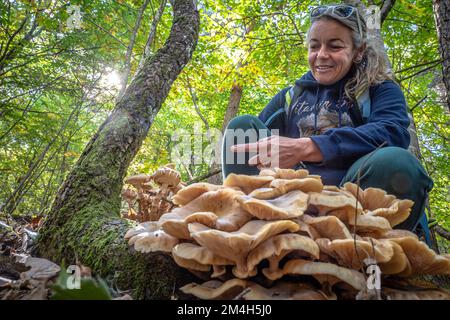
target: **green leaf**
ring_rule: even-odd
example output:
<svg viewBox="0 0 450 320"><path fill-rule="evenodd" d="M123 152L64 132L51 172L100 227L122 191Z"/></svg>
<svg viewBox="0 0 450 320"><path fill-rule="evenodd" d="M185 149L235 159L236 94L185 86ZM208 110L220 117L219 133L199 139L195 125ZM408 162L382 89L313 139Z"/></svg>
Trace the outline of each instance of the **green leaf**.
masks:
<svg viewBox="0 0 450 320"><path fill-rule="evenodd" d="M111 300L112 298L109 287L104 280L99 277L93 278L82 278L80 282L80 289L71 289L67 287L67 284L70 279L68 274L64 268L62 268L58 277L57 281L51 288L53 293L50 299L53 300Z"/></svg>

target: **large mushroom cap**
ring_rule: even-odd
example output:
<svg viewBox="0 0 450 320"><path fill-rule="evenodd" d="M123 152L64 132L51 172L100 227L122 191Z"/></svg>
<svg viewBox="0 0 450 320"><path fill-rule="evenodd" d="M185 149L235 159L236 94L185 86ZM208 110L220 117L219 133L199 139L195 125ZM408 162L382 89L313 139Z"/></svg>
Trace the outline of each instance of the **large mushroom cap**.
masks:
<svg viewBox="0 0 450 320"><path fill-rule="evenodd" d="M344 223L340 221L337 217L331 216L313 217L309 215L303 215L301 218L305 223L313 227L315 231L317 231L319 235L323 238L327 238L332 240L339 239L353 239L351 234Z"/></svg>
<svg viewBox="0 0 450 320"><path fill-rule="evenodd" d="M240 278L245 278L248 276L247 263L247 256L250 251L258 246L262 242L267 239L284 231L296 232L299 228L295 222L287 220L271 221L253 220L248 222L238 230L233 232L226 232L209 228L200 224L196 223L189 224L189 229L193 238L202 246L209 249L215 254L234 261L237 267L233 269L233 273Z"/></svg>
<svg viewBox="0 0 450 320"><path fill-rule="evenodd" d="M258 176L238 175L233 173L229 174L223 183L224 186L233 187L237 187L241 189L245 194L249 194L254 190L265 186L269 184L274 178L270 176Z"/></svg>
<svg viewBox="0 0 450 320"><path fill-rule="evenodd" d="M150 181L151 180L151 176L144 174L137 174L139 175L134 175L126 178L124 181L124 183L133 185L134 186L139 187L143 184Z"/></svg>
<svg viewBox="0 0 450 320"><path fill-rule="evenodd" d="M375 209L367 214L380 217L387 219L392 227L396 226L404 221L409 217L411 209L414 203L413 201L407 199L403 200L395 200L388 206L390 207L382 208Z"/></svg>
<svg viewBox="0 0 450 320"><path fill-rule="evenodd" d="M409 261L412 269L410 274L405 272L401 274L407 276L412 275L423 275L421 274L435 275L439 274L446 275L450 275L450 256L446 255L438 255L423 242L411 237L406 237L402 238L392 238L388 240L396 243L401 246L402 249Z"/></svg>
<svg viewBox="0 0 450 320"><path fill-rule="evenodd" d="M396 198L396 197L392 195L388 195L384 190L376 188L368 188L363 190L356 184L350 182L344 183L343 189L351 193L362 204L363 208L371 211L380 208L389 206Z"/></svg>
<svg viewBox="0 0 450 320"><path fill-rule="evenodd" d="M168 233L180 239L191 239L187 225L188 223L197 222L203 223L220 230L229 231L236 231L253 217L241 207L236 197L242 195L242 192L229 188L225 188L214 191L209 191L202 194L184 206L173 210L161 216L160 221L164 230Z"/></svg>
<svg viewBox="0 0 450 320"><path fill-rule="evenodd" d="M393 254L392 258L388 261L384 263L379 263L378 265L383 274L389 275L400 274L411 274L412 268L411 270L411 265L409 261L402 248L396 243L390 240L390 244L393 249Z"/></svg>
<svg viewBox="0 0 450 320"><path fill-rule="evenodd" d="M359 200L364 210L369 211L369 215L378 216L386 218L392 227L399 224L407 219L409 215L414 202L408 199L398 200L395 196L387 194L384 190L376 188L368 188L363 191L363 190L353 183L348 182L344 184L343 189L351 194Z"/></svg>
<svg viewBox="0 0 450 320"><path fill-rule="evenodd" d="M309 193L309 205L319 213L319 215L325 215L331 212L339 210L344 210L354 215L356 211L358 213L362 212L362 207L360 203L354 197L350 197L340 192L331 191L327 190L323 190L322 193L314 192Z"/></svg>
<svg viewBox="0 0 450 320"><path fill-rule="evenodd" d="M183 188L183 189L179 190L173 198L173 203L179 205L185 205L192 201L204 193L210 191L216 191L224 188L222 186L206 183L201 182L199 183L195 183Z"/></svg>
<svg viewBox="0 0 450 320"><path fill-rule="evenodd" d="M364 231L358 230L358 234L362 236L363 237L368 237L378 239L387 239L396 238L411 237L417 239L418 239L417 235L412 232L407 230L395 229L391 229L387 230L368 230Z"/></svg>
<svg viewBox="0 0 450 320"><path fill-rule="evenodd" d="M151 179L160 185L166 185L169 187L174 187L178 185L181 181L180 175L177 171L172 168L168 167L158 168L151 176Z"/></svg>
<svg viewBox="0 0 450 320"><path fill-rule="evenodd" d="M305 178L303 179L291 179L293 180L279 179L273 180L270 184L270 188L262 188L256 189L248 195L254 198L263 200L272 199L282 195L294 190L299 190L306 193L311 192L321 192L323 187L322 183L320 180L312 178Z"/></svg>
<svg viewBox="0 0 450 320"><path fill-rule="evenodd" d="M152 232L157 230L161 230L161 224L157 221L148 221L146 222L140 223L140 224L132 228L127 231L124 237L126 240L129 239L138 234L146 232Z"/></svg>
<svg viewBox="0 0 450 320"><path fill-rule="evenodd" d="M139 252L145 253L161 251L162 252L171 252L174 246L178 243L178 239L166 233L162 230L155 230L157 231L139 233L130 239L129 243L134 245L135 250Z"/></svg>
<svg viewBox="0 0 450 320"><path fill-rule="evenodd" d="M389 241L382 241L373 239L370 241L347 239L339 239L331 241L328 239L321 238L323 239L316 239L316 242L319 246L321 251L331 256L337 260L340 266L342 266L354 269L359 269L365 266L363 261L369 258L373 258L378 263L384 263L390 261L394 254L394 249Z"/></svg>
<svg viewBox="0 0 450 320"><path fill-rule="evenodd" d="M298 190L302 191L306 193L313 192L321 192L323 188L323 184L320 180L313 178L309 178L308 177L301 179L278 179L274 180L270 183L270 187L279 189L284 193L282 194L289 192L293 190Z"/></svg>
<svg viewBox="0 0 450 320"><path fill-rule="evenodd" d="M308 175L308 171L303 169L296 170L290 169L275 168L271 169L264 169L260 171L260 176L271 176L275 178L276 179L302 179L307 177Z"/></svg>
<svg viewBox="0 0 450 320"><path fill-rule="evenodd" d="M252 198L249 196L241 196L238 198L244 209L254 216L260 219L267 220L288 219L301 216L306 209L307 208L308 194L298 190L294 190L275 199L271 200L261 200Z"/></svg>
<svg viewBox="0 0 450 320"><path fill-rule="evenodd" d="M389 221L382 217L373 216L365 214L366 215L361 215L357 216L356 221L352 219L347 220L348 225L351 225L355 230L369 232L374 230L381 232L391 230L391 227ZM335 213L330 213L333 214Z"/></svg>
<svg viewBox="0 0 450 320"><path fill-rule="evenodd" d="M315 241L305 236L295 234L291 234L280 234L264 241L249 253L247 260L247 267L250 272L251 273L260 262L265 259L268 259L270 264L269 268L263 270L264 275L271 280L275 280L283 276L283 272L279 268L279 262L288 254L295 252L300 255L317 259L319 258L319 248Z"/></svg>
<svg viewBox="0 0 450 320"><path fill-rule="evenodd" d="M209 271L212 266L217 266L232 265L233 263L231 260L218 256L209 250L205 248L192 243L182 243L175 246L172 250L172 255L175 262L180 266L189 269L200 271ZM212 277L217 276L217 274L213 274Z"/></svg>
<svg viewBox="0 0 450 320"><path fill-rule="evenodd" d="M228 299L233 299L247 287L247 281L239 279L232 279L222 283L221 281L215 280L208 281L200 285L195 283L191 283L184 286L180 288L182 292L193 295L198 298L206 300L221 299L221 300Z"/></svg>
<svg viewBox="0 0 450 320"><path fill-rule="evenodd" d="M308 261L300 259L295 259L287 262L283 269L284 274L311 275L313 276L318 275L325 275L332 276L350 285L354 288L358 290L363 290L366 286L366 282L362 274L354 270L341 267L331 263L315 262Z"/></svg>

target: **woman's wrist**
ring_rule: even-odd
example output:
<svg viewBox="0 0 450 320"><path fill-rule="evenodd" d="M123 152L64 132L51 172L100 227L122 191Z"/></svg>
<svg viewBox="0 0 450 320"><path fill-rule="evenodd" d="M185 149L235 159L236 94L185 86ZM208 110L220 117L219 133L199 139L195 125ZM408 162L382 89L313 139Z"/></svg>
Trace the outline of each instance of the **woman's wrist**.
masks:
<svg viewBox="0 0 450 320"><path fill-rule="evenodd" d="M313 141L312 139L308 138L299 138L298 140L299 144L301 147L301 151L302 159L299 161L318 162L322 162L323 160L323 156L320 150L317 146Z"/></svg>

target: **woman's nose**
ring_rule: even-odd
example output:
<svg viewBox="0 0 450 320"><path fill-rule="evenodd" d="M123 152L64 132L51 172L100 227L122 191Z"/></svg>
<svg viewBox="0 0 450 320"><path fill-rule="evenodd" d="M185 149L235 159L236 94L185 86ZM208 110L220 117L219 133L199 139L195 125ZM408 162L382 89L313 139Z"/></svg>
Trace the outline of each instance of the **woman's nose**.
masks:
<svg viewBox="0 0 450 320"><path fill-rule="evenodd" d="M328 52L324 46L322 46L319 50L317 56L319 58L327 58L329 54L328 53Z"/></svg>

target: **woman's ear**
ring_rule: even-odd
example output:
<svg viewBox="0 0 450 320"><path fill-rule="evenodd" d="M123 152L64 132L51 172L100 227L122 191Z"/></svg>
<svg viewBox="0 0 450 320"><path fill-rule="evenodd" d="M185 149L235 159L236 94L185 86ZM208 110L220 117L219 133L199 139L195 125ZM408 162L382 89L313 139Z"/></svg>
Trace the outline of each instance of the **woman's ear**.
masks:
<svg viewBox="0 0 450 320"><path fill-rule="evenodd" d="M366 49L366 45L365 43L356 50L353 58L353 62L358 63L360 63L362 61L364 53Z"/></svg>

